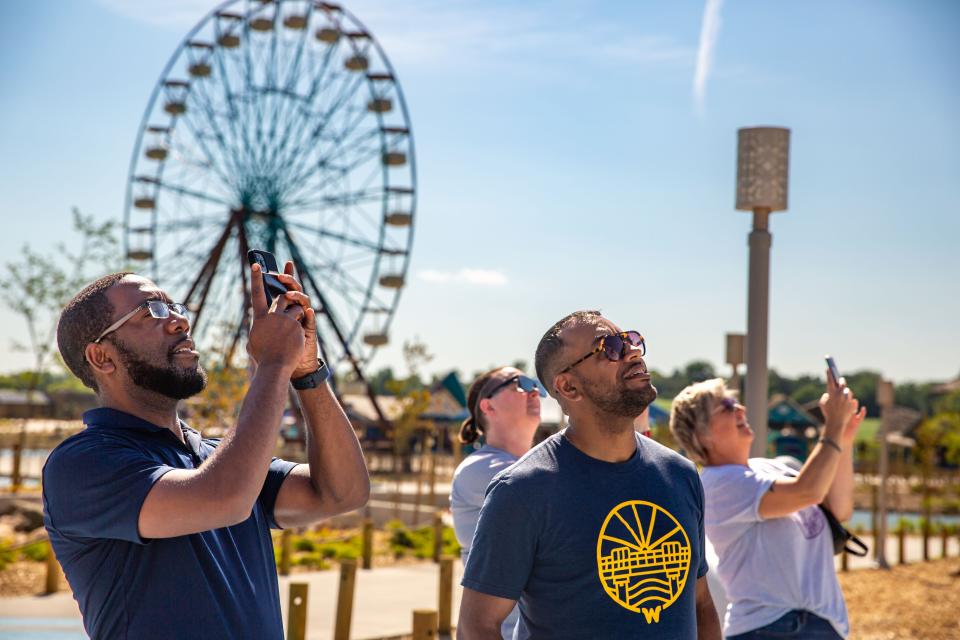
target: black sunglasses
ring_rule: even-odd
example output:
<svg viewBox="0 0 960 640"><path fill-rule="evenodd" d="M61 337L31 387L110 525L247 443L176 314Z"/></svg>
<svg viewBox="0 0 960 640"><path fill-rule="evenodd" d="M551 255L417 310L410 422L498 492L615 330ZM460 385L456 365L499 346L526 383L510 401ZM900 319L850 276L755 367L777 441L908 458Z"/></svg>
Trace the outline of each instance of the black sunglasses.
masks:
<svg viewBox="0 0 960 640"><path fill-rule="evenodd" d="M645 355L645 341L642 335L636 331L626 331L615 334L606 335L601 338L598 346L582 357L560 371L557 375L568 372L574 367L597 353L603 353L609 361L618 361L624 357L628 349L639 348L641 357Z"/></svg>
<svg viewBox="0 0 960 640"><path fill-rule="evenodd" d="M511 377L493 388L485 397L492 398L496 393L514 383L516 384L515 390L522 393L529 393L536 390L542 398L547 394L537 380L521 374Z"/></svg>

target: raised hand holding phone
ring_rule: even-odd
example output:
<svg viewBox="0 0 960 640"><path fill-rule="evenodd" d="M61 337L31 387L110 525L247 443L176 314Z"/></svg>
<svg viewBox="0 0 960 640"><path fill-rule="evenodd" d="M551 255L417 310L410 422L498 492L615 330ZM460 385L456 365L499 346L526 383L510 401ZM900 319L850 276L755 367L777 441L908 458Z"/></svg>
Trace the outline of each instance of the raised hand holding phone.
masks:
<svg viewBox="0 0 960 640"><path fill-rule="evenodd" d="M846 445L850 445L860 424L865 416L865 408L861 408L858 401L847 386L846 381L840 374L834 358L828 354L825 358L827 366L827 391L821 399L820 406L825 419L824 435L836 441L841 441Z"/></svg>
<svg viewBox="0 0 960 640"><path fill-rule="evenodd" d="M305 335L299 319L306 317L306 312L300 303L291 297L284 286L284 293L273 298L273 302L268 306L262 267L258 262L251 265L251 301L253 309L253 320L246 349L259 367L270 365L279 366L284 374L290 376L299 368L304 353ZM316 349L315 340L312 348Z"/></svg>
<svg viewBox="0 0 960 640"><path fill-rule="evenodd" d="M255 264L260 265L264 291L266 298L268 307L272 305L274 299L286 293L287 287L278 279L279 271L275 256L271 253L264 250L254 249L249 251L247 255L249 264Z"/></svg>

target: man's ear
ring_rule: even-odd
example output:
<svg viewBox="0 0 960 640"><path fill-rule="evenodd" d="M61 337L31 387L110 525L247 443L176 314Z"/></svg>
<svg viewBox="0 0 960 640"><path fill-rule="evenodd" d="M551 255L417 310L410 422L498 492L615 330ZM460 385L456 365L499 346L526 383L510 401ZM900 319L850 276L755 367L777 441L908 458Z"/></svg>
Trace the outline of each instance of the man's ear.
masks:
<svg viewBox="0 0 960 640"><path fill-rule="evenodd" d="M102 344L96 343L87 343L84 354L87 362L93 371L104 375L108 375L116 372L117 367L113 357L106 347Z"/></svg>
<svg viewBox="0 0 960 640"><path fill-rule="evenodd" d="M567 373L556 375L554 381L554 387L558 395L568 401L576 402L580 400L582 396L573 375Z"/></svg>

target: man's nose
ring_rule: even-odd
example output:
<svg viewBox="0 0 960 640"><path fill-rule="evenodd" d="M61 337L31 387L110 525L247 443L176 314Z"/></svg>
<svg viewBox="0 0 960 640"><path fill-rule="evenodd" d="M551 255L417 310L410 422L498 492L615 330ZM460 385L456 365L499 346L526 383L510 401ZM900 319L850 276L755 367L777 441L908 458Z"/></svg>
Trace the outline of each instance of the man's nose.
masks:
<svg viewBox="0 0 960 640"><path fill-rule="evenodd" d="M627 349L624 358L626 360L632 361L638 359L642 360L642 349L640 345L633 345L629 343L626 343Z"/></svg>
<svg viewBox="0 0 960 640"><path fill-rule="evenodd" d="M168 330L174 333L188 333L190 328L190 323L189 319L186 315L182 315L176 312L171 309L167 324Z"/></svg>

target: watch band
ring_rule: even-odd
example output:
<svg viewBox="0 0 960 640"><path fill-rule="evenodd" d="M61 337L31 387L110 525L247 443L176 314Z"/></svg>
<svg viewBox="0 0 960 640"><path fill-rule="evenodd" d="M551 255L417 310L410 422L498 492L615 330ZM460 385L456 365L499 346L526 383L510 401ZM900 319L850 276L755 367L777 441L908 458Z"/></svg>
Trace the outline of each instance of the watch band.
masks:
<svg viewBox="0 0 960 640"><path fill-rule="evenodd" d="M318 387L329 379L331 375L330 371L326 364L322 360L318 358L318 367L314 372L291 380L292 387L297 390L304 390Z"/></svg>

